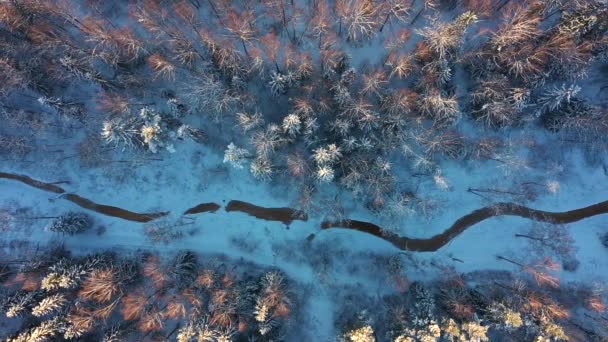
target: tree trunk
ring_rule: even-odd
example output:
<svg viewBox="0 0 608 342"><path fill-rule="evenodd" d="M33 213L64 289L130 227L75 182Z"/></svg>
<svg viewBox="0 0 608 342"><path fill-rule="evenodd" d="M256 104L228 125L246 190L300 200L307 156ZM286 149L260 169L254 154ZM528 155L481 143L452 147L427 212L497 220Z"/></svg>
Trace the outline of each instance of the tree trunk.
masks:
<svg viewBox="0 0 608 342"><path fill-rule="evenodd" d="M220 18L220 16L213 2L211 1L213 0L207 0L213 11L217 17L218 18Z"/></svg>
<svg viewBox="0 0 608 342"><path fill-rule="evenodd" d="M544 242L544 240L540 238L539 238L524 234L516 234L513 236L518 237L522 237L534 240L541 242Z"/></svg>
<svg viewBox="0 0 608 342"><path fill-rule="evenodd" d="M503 260L518 266L520 267L524 267L524 265L520 263L515 261L501 256L497 256L497 257L499 260Z"/></svg>
<svg viewBox="0 0 608 342"><path fill-rule="evenodd" d="M240 39L242 44L242 46L247 57L250 58L250 56L246 47L246 45L243 39Z"/></svg>
<svg viewBox="0 0 608 342"><path fill-rule="evenodd" d="M390 17L390 13L391 12L387 13L386 17L379 30L379 32L382 32L385 25L388 21Z"/></svg>
<svg viewBox="0 0 608 342"><path fill-rule="evenodd" d="M409 24L412 25L417 21L417 20L421 14L423 10L423 8L419 10L419 11L413 19L411 23Z"/></svg>

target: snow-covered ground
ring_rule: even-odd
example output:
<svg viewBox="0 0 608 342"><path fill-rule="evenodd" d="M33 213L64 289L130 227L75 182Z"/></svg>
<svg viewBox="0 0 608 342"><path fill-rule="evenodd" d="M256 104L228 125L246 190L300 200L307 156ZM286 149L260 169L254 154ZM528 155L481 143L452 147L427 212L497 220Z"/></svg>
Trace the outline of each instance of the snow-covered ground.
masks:
<svg viewBox="0 0 608 342"><path fill-rule="evenodd" d="M2 234L2 241L23 240L42 245L51 242L61 242L71 251L86 253L95 250L115 249L119 251L154 250L169 255L180 249L189 249L205 255L225 254L232 258L280 268L296 281L311 288L309 301L305 306L309 316L308 322L321 340L329 340L333 333L332 313L337 307L331 292L354 285L366 293L389 293L395 290L387 276L380 276L379 267L370 256L395 255L401 252L387 242L370 235L350 230L320 231L321 213L310 213L308 221L294 221L288 226L279 222L261 220L239 212L227 212L222 208L216 212L191 215L193 223L176 228L184 231L184 237L168 243L155 243L143 234L143 224L87 212L94 218L96 227L106 227L99 236L96 229L74 236L64 236L44 230L49 220L42 219L26 221L32 225L15 224ZM76 161L48 162L54 166L22 165L3 165L1 171L25 174L45 182L70 181L61 187L99 203L112 205L139 212L170 211L169 217L158 219L163 222L178 222L185 210L201 202L215 202L223 206L230 200L237 199L269 207L289 206L297 193L286 185L257 182L247 171L227 168L222 162L222 156L208 148L194 143L185 143L178 146L176 153L162 155L162 161L151 161L137 167L102 169L81 169ZM506 172L499 163L487 162L472 164L445 163L442 174L449 185L449 189L440 189L432 182L421 182L424 192L440 198L441 205L425 219L418 215L402 218L400 234L412 237L426 238L441 232L460 217L488 203L484 198L467 192L467 188L507 188L515 182L558 182L560 187L540 192L538 198L527 203L529 207L551 211L562 211L585 206L605 200L608 193L607 175L603 168L589 166L577 150L561 152L559 171L551 174L546 168L532 165L525 169ZM516 271L513 265L495 258L500 255L527 262L551 253L539 254L529 239L514 237L515 233L526 234L535 222L517 217L496 217L484 221L470 228L437 252L405 252L409 256L404 274L409 279L430 279L441 276L446 265L456 272L502 269ZM607 282L608 272L607 251L597 236L606 232L606 217L601 215L567 225L566 229L574 239L575 255L581 265L573 272L562 271L558 275L565 281ZM71 210L83 210L74 204L57 196L14 181L0 180L0 203L4 209L32 208L27 217L52 216ZM381 219L343 194L347 218L380 223ZM315 234L314 240L307 240L310 234ZM116 177L127 177L118 183Z"/></svg>

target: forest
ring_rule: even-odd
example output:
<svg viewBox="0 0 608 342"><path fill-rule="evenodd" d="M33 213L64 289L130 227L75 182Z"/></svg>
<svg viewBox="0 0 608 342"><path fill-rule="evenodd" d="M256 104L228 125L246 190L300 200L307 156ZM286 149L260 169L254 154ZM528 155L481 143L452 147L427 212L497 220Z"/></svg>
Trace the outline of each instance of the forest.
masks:
<svg viewBox="0 0 608 342"><path fill-rule="evenodd" d="M605 0L0 0L0 339L9 342L80 341L175 341L179 342L280 341L359 342L608 341L608 9Z"/></svg>

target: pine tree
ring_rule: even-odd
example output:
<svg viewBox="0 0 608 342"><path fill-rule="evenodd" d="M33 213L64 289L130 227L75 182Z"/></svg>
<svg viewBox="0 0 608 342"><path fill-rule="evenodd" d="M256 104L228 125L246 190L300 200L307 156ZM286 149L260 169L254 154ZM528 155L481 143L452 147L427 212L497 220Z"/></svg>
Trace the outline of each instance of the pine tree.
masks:
<svg viewBox="0 0 608 342"><path fill-rule="evenodd" d="M44 321L39 325L27 331L21 333L15 337L7 339L7 342L43 342L48 341L62 330L64 324L61 317L56 317L51 320Z"/></svg>
<svg viewBox="0 0 608 342"><path fill-rule="evenodd" d="M3 301L2 309L5 311L6 316L10 318L23 316L39 299L42 293L39 291L28 292L26 291L18 291Z"/></svg>
<svg viewBox="0 0 608 342"><path fill-rule="evenodd" d="M107 144L112 144L116 146L122 146L123 149L134 147L139 135L139 129L140 123L137 118L130 118L126 119L118 118L117 118L104 122L101 134L102 137Z"/></svg>
<svg viewBox="0 0 608 342"><path fill-rule="evenodd" d="M186 286L191 283L195 280L198 264L197 257L193 252L189 251L182 251L177 254L175 258L170 272L174 280L177 282L179 286Z"/></svg>
<svg viewBox="0 0 608 342"><path fill-rule="evenodd" d="M540 113L559 110L563 106L569 104L574 101L577 100L577 96L581 90L579 86L571 84L567 87L563 83L560 88L555 87L544 93L538 100L539 112Z"/></svg>
<svg viewBox="0 0 608 342"><path fill-rule="evenodd" d="M54 294L43 299L34 307L32 309L32 314L37 317L39 317L50 314L50 313L55 312L62 308L66 301L65 295L61 294Z"/></svg>

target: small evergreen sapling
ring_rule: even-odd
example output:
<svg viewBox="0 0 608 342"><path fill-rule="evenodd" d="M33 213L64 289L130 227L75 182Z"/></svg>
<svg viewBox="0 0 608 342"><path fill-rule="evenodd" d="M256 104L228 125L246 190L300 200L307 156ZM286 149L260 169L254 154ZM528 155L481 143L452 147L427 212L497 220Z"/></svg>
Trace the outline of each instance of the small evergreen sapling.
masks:
<svg viewBox="0 0 608 342"><path fill-rule="evenodd" d="M50 223L48 230L55 232L58 232L69 235L72 235L83 232L91 228L92 224L92 219L87 214L79 212L69 212L62 215Z"/></svg>

